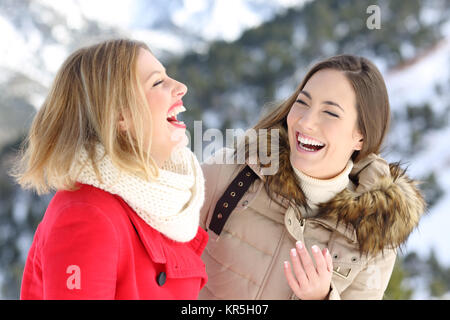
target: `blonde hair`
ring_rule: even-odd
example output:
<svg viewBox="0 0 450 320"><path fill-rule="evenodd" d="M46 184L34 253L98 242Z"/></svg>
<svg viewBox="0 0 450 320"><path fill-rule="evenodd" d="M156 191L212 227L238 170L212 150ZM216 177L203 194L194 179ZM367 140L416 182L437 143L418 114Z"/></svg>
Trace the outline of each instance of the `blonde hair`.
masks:
<svg viewBox="0 0 450 320"><path fill-rule="evenodd" d="M159 174L158 168L150 153L152 137L145 137L145 128L152 125L150 111L137 72L137 59L140 49L150 50L147 45L141 42L127 39L115 39L101 42L97 44L79 49L67 58L57 73L49 93L34 119L26 139L22 142L16 162L10 173L24 189L35 189L38 194L48 193L52 189L77 190L74 178L69 175L70 168L75 158L82 148L86 148L100 182L101 180L98 169L94 161L96 143L101 142L114 164L124 171L136 174L146 180L156 178ZM133 128L134 137L128 131L120 130L119 123L124 114L128 116L125 121ZM144 147L144 138L150 142Z"/></svg>

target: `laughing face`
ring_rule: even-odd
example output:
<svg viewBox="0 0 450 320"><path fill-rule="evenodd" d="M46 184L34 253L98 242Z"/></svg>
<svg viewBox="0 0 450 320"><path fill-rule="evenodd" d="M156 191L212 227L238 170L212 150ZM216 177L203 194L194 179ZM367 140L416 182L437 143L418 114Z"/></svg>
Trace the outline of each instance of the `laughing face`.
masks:
<svg viewBox="0 0 450 320"><path fill-rule="evenodd" d="M290 148L290 159L293 166L307 175L319 179L330 179L340 174L344 169L353 152L362 148L363 138L357 127L357 120L356 99L354 91L350 83L341 71L329 69L322 69L315 73L308 81L300 92L287 117Z"/></svg>
<svg viewBox="0 0 450 320"><path fill-rule="evenodd" d="M171 78L167 75L164 67L149 51L141 48L137 60L137 72L151 113L152 123L146 130L151 130L152 141L151 142L151 155L159 167L164 161L169 159L172 152L176 147L186 146L188 142L186 135L186 125L177 119L177 115L182 112L186 111L183 105L182 98L187 92L187 87L183 84ZM145 147L150 142L145 140ZM150 137L150 131L146 136Z"/></svg>

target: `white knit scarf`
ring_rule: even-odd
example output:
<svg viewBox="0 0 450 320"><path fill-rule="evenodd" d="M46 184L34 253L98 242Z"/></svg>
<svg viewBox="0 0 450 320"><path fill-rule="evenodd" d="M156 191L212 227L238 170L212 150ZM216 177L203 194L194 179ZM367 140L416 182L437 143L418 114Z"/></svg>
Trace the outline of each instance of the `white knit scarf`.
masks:
<svg viewBox="0 0 450 320"><path fill-rule="evenodd" d="M201 168L196 157L189 148L185 147L174 150L170 159L166 161L160 169L160 175L157 181L147 181L135 175L126 173L114 166L109 155L105 154L104 146L99 143L96 147L96 163L100 172L102 182L98 180L94 171L91 161L88 161L88 153L83 149L71 169L71 175L78 182L90 185L119 196L149 225L169 238L179 242L187 242L194 238L198 230L200 210L204 200L204 180Z"/></svg>

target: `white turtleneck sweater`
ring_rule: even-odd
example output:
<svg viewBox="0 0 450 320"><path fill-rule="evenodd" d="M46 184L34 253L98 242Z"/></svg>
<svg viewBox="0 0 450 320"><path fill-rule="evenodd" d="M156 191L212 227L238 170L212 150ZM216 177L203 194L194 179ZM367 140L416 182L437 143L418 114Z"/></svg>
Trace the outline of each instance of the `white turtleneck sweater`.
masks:
<svg viewBox="0 0 450 320"><path fill-rule="evenodd" d="M338 176L330 179L316 179L305 174L293 166L294 171L307 200L309 206L311 207L312 211L305 213L303 213L305 217L310 217L314 216L317 206L317 204L329 201L340 192L346 188L354 189L354 185L349 178L349 175L353 167L353 163L350 158L345 168Z"/></svg>

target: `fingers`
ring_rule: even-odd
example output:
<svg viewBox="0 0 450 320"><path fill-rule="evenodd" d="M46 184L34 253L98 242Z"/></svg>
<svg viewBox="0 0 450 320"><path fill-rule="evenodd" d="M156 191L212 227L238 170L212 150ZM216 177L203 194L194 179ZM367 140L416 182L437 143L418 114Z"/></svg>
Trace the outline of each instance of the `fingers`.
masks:
<svg viewBox="0 0 450 320"><path fill-rule="evenodd" d="M316 269L319 276L324 275L327 273L328 273L327 269L327 263L323 254L318 246L314 245L313 245L311 249L314 259L316 263Z"/></svg>
<svg viewBox="0 0 450 320"><path fill-rule="evenodd" d="M331 273L333 270L333 265L331 255L328 249L326 248L322 250L322 253L325 259L326 264L327 268L327 271Z"/></svg>
<svg viewBox="0 0 450 320"><path fill-rule="evenodd" d="M297 241L296 245L297 249L300 259L307 277L309 281L316 281L318 277L317 271L311 258L308 252L301 241ZM313 252L314 254L314 249Z"/></svg>
<svg viewBox="0 0 450 320"><path fill-rule="evenodd" d="M293 266L294 273L300 286L301 287L305 287L308 283L308 278L303 267L298 255L298 249L293 248L290 253Z"/></svg>
<svg viewBox="0 0 450 320"><path fill-rule="evenodd" d="M285 261L284 262L284 270L285 276L287 280L290 287L297 296L301 295L300 294L300 289L299 285L297 281L292 274L289 262Z"/></svg>

